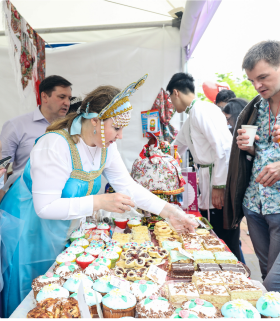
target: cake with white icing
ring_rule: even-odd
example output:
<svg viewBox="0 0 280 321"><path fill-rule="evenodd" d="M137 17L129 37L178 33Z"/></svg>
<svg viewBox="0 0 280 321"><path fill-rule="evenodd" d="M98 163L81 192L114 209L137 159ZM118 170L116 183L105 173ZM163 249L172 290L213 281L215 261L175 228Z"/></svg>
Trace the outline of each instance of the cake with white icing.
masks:
<svg viewBox="0 0 280 321"><path fill-rule="evenodd" d="M72 253L67 253L63 252L57 256L56 259L57 264L60 264L66 262L75 262L76 260L76 255Z"/></svg>
<svg viewBox="0 0 280 321"><path fill-rule="evenodd" d="M63 252L68 253L72 253L76 255L76 257L77 259L80 255L84 253L85 249L82 247L78 245L74 245L69 247Z"/></svg>
<svg viewBox="0 0 280 321"><path fill-rule="evenodd" d="M177 308L171 317L172 318L198 318L198 314L196 312L182 309L183 308Z"/></svg>
<svg viewBox="0 0 280 321"><path fill-rule="evenodd" d="M221 310L222 314L225 318L243 318L241 319L248 318L261 318L260 314L254 306L248 302L242 299L238 299L236 300L230 301L224 304Z"/></svg>
<svg viewBox="0 0 280 321"><path fill-rule="evenodd" d="M110 226L106 223L98 223L97 228L99 230L105 231L109 231L110 230Z"/></svg>
<svg viewBox="0 0 280 321"><path fill-rule="evenodd" d="M175 310L171 304L167 299L156 295L152 295L142 300L137 304L136 309L136 310L138 314L141 318L170 318Z"/></svg>
<svg viewBox="0 0 280 321"><path fill-rule="evenodd" d="M38 277L34 279L31 286L34 293L35 300L39 291L45 286L49 284L54 284L62 286L65 282L65 280L60 276L51 272L47 272L47 273Z"/></svg>
<svg viewBox="0 0 280 321"><path fill-rule="evenodd" d="M83 269L84 269L91 263L95 260L95 257L91 255L88 253L84 254L83 254L78 257L76 261L81 267Z"/></svg>
<svg viewBox="0 0 280 321"><path fill-rule="evenodd" d="M77 273L72 276L64 283L63 287L65 288L71 293L77 292L78 289L81 281L83 282L83 286L86 287L91 288L93 284L93 282L89 276L82 273Z"/></svg>
<svg viewBox="0 0 280 321"><path fill-rule="evenodd" d="M220 310L216 308L213 304L209 302L199 298L195 299L193 299L182 304L182 308L183 310L187 310L192 312L196 312L199 318L221 318L222 316Z"/></svg>
<svg viewBox="0 0 280 321"><path fill-rule="evenodd" d="M89 245L89 241L87 239L83 238L77 238L79 239L75 239L70 245L70 247L75 246L80 246L84 248L84 249L88 247Z"/></svg>
<svg viewBox="0 0 280 321"><path fill-rule="evenodd" d="M223 285L224 283L221 277L220 276L219 272L214 271L204 272L199 272L195 271L192 277L192 280L196 285L201 284L210 284L208 285L214 284L219 285Z"/></svg>
<svg viewBox="0 0 280 321"><path fill-rule="evenodd" d="M108 293L112 290L116 288L116 287L110 284L111 278L111 276L109 275L105 275L95 280L92 287L94 290L104 295Z"/></svg>
<svg viewBox="0 0 280 321"><path fill-rule="evenodd" d="M90 313L92 318L99 318L97 310L96 299L97 297L97 301L100 305L102 300L102 295L99 293L89 288L84 288L84 297L87 305L88 305ZM77 300L77 293L74 293L69 296Z"/></svg>
<svg viewBox="0 0 280 321"><path fill-rule="evenodd" d="M196 286L199 293L200 298L205 300L211 303L217 307L220 308L227 302L230 300L230 296L227 290L223 285L204 284L200 284Z"/></svg>
<svg viewBox="0 0 280 321"><path fill-rule="evenodd" d="M268 292L263 295L257 302L256 307L258 311L262 316L274 318L279 318L280 316L280 294L279 292L275 292L271 291L273 292Z"/></svg>
<svg viewBox="0 0 280 321"><path fill-rule="evenodd" d="M199 294L194 284L193 283L179 282L175 282L173 283L169 283L168 285L168 289L169 299L172 304L181 304L185 301L186 301L199 298Z"/></svg>
<svg viewBox="0 0 280 321"><path fill-rule="evenodd" d="M84 274L88 275L94 281L99 278L105 275L111 275L109 268L105 265L99 264L95 262L93 262L84 270Z"/></svg>
<svg viewBox="0 0 280 321"><path fill-rule="evenodd" d="M39 302L45 299L50 298L56 299L57 298L68 298L69 296L69 291L63 287L60 286L56 284L48 284L50 285L45 285L39 292L36 298L37 301Z"/></svg>
<svg viewBox="0 0 280 321"><path fill-rule="evenodd" d="M60 276L66 280L72 276L72 275L77 273L81 273L82 271L81 267L75 262L65 262L58 265L56 266L53 271L56 274Z"/></svg>
<svg viewBox="0 0 280 321"><path fill-rule="evenodd" d="M74 230L71 235L70 237L70 241L73 242L75 240L79 238L83 238L85 237L85 233L81 231L78 229L76 230Z"/></svg>
<svg viewBox="0 0 280 321"><path fill-rule="evenodd" d="M110 270L111 266L111 260L106 258L97 258L94 262L98 263L99 264L106 265Z"/></svg>
<svg viewBox="0 0 280 321"><path fill-rule="evenodd" d="M102 248L100 247L90 246L85 249L85 253L87 253L95 257L96 259L102 251Z"/></svg>
<svg viewBox="0 0 280 321"><path fill-rule="evenodd" d="M138 302L139 301L140 301L146 297L152 295L152 294L156 294L159 290L159 286L153 282L152 281L140 280L135 280L131 285L131 291L135 296Z"/></svg>
<svg viewBox="0 0 280 321"><path fill-rule="evenodd" d="M230 263L237 264L238 260L235 255L231 252L227 252L225 251L223 252L215 252L214 254L216 262L216 263L221 264L226 263Z"/></svg>

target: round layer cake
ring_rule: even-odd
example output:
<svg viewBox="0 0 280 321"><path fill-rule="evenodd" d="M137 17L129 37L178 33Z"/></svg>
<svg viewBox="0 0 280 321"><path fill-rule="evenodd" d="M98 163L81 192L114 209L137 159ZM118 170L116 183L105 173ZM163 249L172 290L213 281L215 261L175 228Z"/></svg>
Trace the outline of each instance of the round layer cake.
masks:
<svg viewBox="0 0 280 321"><path fill-rule="evenodd" d="M39 291L45 286L50 284L54 284L62 286L64 284L65 280L60 276L51 272L48 272L44 275L42 275L34 279L31 286L33 290L34 294L34 296L35 300L37 296Z"/></svg>
<svg viewBox="0 0 280 321"><path fill-rule="evenodd" d="M84 274L88 275L94 281L99 278L106 275L111 275L109 268L105 265L100 264L95 262L93 262L84 270Z"/></svg>
<svg viewBox="0 0 280 321"><path fill-rule="evenodd" d="M209 302L199 298L195 299L193 299L189 301L185 302L183 302L182 307L183 310L188 310L197 313L199 318L221 318L222 316L221 312L213 305Z"/></svg>
<svg viewBox="0 0 280 321"><path fill-rule="evenodd" d="M131 285L131 291L135 296L138 302L139 301L140 301L146 297L155 294L159 291L159 286L153 282L152 281L140 280L135 280Z"/></svg>
<svg viewBox="0 0 280 321"><path fill-rule="evenodd" d="M161 297L156 295L152 295L142 300L137 304L136 309L136 310L141 318L169 318L172 316L175 309L173 307L166 298Z"/></svg>
<svg viewBox="0 0 280 321"><path fill-rule="evenodd" d="M68 298L69 296L69 291L63 287L60 286L56 284L50 284L45 286L39 291L39 292L36 299L39 302L45 299L50 298L56 299L57 298Z"/></svg>
<svg viewBox="0 0 280 321"><path fill-rule="evenodd" d="M81 273L82 271L81 267L75 262L65 262L58 265L56 266L53 271L56 274L60 276L66 280L70 278L73 275L77 273Z"/></svg>
<svg viewBox="0 0 280 321"><path fill-rule="evenodd" d="M280 293L278 292L266 292L257 302L256 307L259 313L262 315L266 317L279 318L280 316Z"/></svg>
<svg viewBox="0 0 280 321"><path fill-rule="evenodd" d="M89 288L91 288L93 284L93 282L89 276L82 273L77 273L72 276L64 283L63 287L67 289L70 293L74 293L77 292L78 289L81 281L83 281L83 286Z"/></svg>
<svg viewBox="0 0 280 321"><path fill-rule="evenodd" d="M221 310L222 314L225 318L261 318L260 314L259 313L255 307L250 303L249 302L242 299L235 299L237 300L230 301L224 304Z"/></svg>

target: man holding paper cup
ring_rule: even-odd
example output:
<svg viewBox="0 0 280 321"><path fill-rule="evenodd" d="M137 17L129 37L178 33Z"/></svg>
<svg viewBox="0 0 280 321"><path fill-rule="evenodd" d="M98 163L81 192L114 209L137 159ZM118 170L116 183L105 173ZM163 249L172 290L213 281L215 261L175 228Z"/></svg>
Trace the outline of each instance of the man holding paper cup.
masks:
<svg viewBox="0 0 280 321"><path fill-rule="evenodd" d="M224 228L230 228L240 222L243 216L243 211L246 217L252 242L259 261L264 283L268 291L280 291L280 249L280 148L276 142L280 133L279 128L276 124L280 109L280 41L263 41L253 46L245 55L242 66L259 95L252 100L244 109L239 116L233 136L237 143L233 143L230 159L225 201L224 216ZM272 132L277 128L278 132Z"/></svg>

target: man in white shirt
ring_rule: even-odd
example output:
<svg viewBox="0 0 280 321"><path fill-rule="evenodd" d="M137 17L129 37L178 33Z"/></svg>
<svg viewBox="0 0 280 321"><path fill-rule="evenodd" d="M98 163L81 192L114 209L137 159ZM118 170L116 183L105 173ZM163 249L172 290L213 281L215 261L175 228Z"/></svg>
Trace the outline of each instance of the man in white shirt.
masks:
<svg viewBox="0 0 280 321"><path fill-rule="evenodd" d="M46 129L53 121L66 115L70 107L71 89L71 83L63 77L55 75L53 75L44 79L39 86L39 91L41 99L41 105L32 112L18 116L6 122L3 126L0 138L2 145L2 156L3 158L11 156L11 162L13 162L13 177L10 181L11 184L22 172L30 156L31 151L36 139L45 133ZM3 188L6 190L9 183Z"/></svg>
<svg viewBox="0 0 280 321"><path fill-rule="evenodd" d="M191 75L183 73L176 73L171 79L167 87L167 91L169 91L171 100L175 108L178 113L186 112L189 116L177 136L174 144L178 146L178 152L182 154L189 148L195 163L200 165L199 176L199 187L201 193L198 200L200 210L203 216L209 219L217 235L224 240L231 250L237 257L240 261L239 237L240 231L239 225L235 230L223 230L223 216L224 194L227 176L232 140L232 135L228 129L226 119L222 113L220 108L213 104L201 101L195 99L195 93L194 80Z"/></svg>

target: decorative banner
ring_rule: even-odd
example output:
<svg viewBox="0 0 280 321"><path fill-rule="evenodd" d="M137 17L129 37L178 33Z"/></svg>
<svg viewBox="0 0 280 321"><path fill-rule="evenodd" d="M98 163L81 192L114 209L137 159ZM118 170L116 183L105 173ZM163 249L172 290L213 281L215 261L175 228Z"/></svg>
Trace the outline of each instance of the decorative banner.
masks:
<svg viewBox="0 0 280 321"><path fill-rule="evenodd" d="M37 105L41 104L39 94L39 85L45 77L45 42L27 22L20 14L9 0L5 0L3 3L3 10L5 18L5 25L6 33L10 41L10 54L16 77L16 81L19 88L19 91L23 99L29 95L32 90L36 91Z"/></svg>
<svg viewBox="0 0 280 321"><path fill-rule="evenodd" d="M159 113L157 110L142 111L141 113L142 129L143 133L143 137L151 137L149 133L151 133L156 136L160 136L161 134L160 126Z"/></svg>

